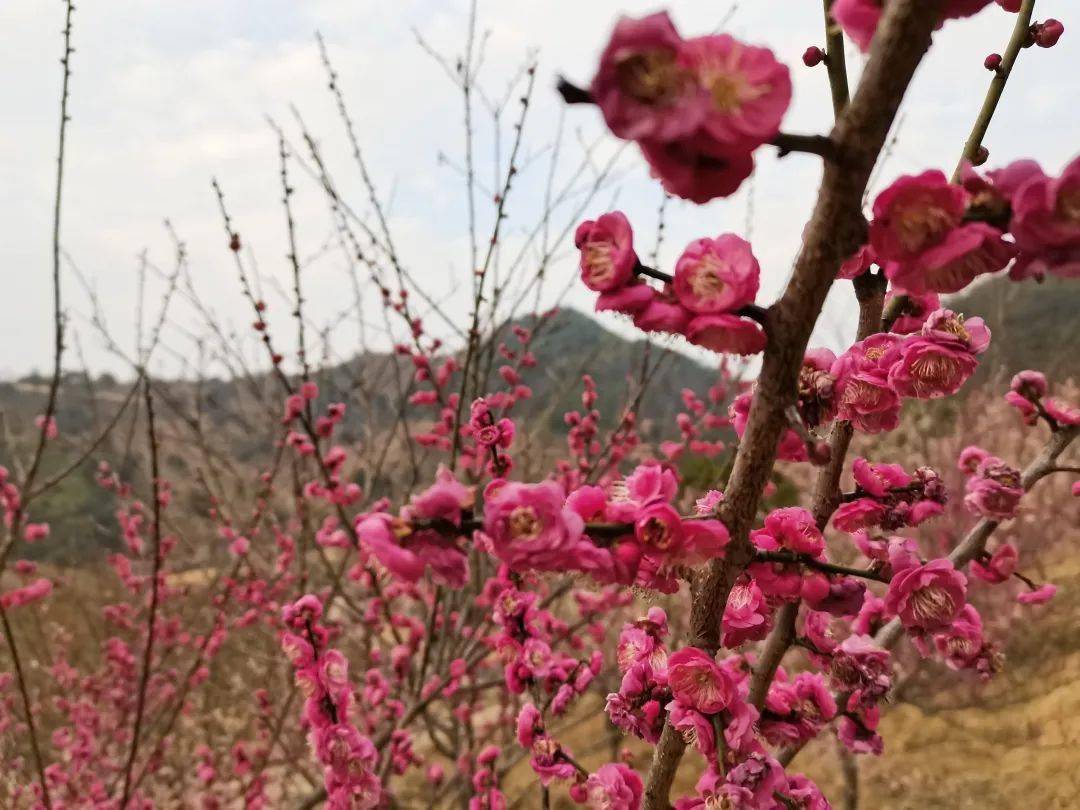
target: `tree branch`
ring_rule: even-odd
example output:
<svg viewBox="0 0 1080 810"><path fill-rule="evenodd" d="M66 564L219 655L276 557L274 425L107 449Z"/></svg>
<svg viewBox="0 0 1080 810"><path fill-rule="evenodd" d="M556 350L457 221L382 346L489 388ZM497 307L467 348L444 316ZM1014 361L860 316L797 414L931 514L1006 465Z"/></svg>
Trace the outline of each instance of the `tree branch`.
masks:
<svg viewBox="0 0 1080 810"><path fill-rule="evenodd" d="M984 139L997 108L1020 51L1029 40L1031 19L1034 11L1035 0L1023 0L1011 37L1001 63L992 79L982 106L964 147L962 155L952 176L952 181L957 182L965 162L973 161Z"/></svg>
<svg viewBox="0 0 1080 810"><path fill-rule="evenodd" d="M737 453L720 514L732 536L724 561L713 561L694 584L690 643L714 653L718 649L723 613L731 587L755 554L748 535L764 488L771 473L788 406L795 402L796 383L808 340L839 266L865 239L865 224L860 203L871 173L910 82L928 47L942 2L918 0L894 0L886 6L858 91L839 119L830 137L845 156L844 169L826 161L822 184L791 279L781 299L767 312L768 341L746 431ZM645 791L644 810L663 810L669 806L668 796L681 751L677 751L676 736L665 731L655 751Z"/></svg>

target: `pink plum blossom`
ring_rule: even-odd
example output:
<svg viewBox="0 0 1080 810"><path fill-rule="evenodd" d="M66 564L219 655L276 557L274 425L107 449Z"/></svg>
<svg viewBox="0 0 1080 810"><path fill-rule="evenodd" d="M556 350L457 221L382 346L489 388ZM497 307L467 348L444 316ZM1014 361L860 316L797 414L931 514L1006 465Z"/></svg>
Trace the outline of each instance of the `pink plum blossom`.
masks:
<svg viewBox="0 0 1080 810"><path fill-rule="evenodd" d="M580 253L581 278L586 287L600 293L610 292L622 288L633 278L638 259L633 247L633 230L626 216L619 210L602 215L595 221L589 220L581 223L575 233L574 242Z"/></svg>
<svg viewBox="0 0 1080 810"><path fill-rule="evenodd" d="M696 647L687 647L669 655L667 665L667 678L674 697L683 705L706 714L714 714L725 708L734 698L734 687L727 672L720 667L710 655Z"/></svg>
<svg viewBox="0 0 1080 810"><path fill-rule="evenodd" d="M760 269L748 242L732 234L725 234L715 239L701 238L689 244L675 265L673 288L682 305L693 312L701 314L728 312L753 302L758 290Z"/></svg>
<svg viewBox="0 0 1080 810"><path fill-rule="evenodd" d="M886 605L889 610L899 616L905 627L912 632L936 632L948 627L964 605L966 597L966 579L962 573L956 570L952 562L946 559L937 559L923 565L912 566L894 574L886 596Z"/></svg>

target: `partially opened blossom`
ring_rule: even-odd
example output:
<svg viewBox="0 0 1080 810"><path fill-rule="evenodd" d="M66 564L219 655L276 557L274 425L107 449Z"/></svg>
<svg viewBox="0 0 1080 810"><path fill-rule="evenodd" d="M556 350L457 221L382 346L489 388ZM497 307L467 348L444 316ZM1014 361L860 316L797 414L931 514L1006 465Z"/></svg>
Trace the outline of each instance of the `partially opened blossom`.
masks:
<svg viewBox="0 0 1080 810"><path fill-rule="evenodd" d="M1047 397L1043 402L1043 406L1046 412L1054 421L1060 425L1071 426L1080 425L1080 408L1073 406L1053 397Z"/></svg>
<svg viewBox="0 0 1080 810"><path fill-rule="evenodd" d="M696 709L687 706L677 700L673 700L667 707L669 722L674 729L679 732L686 744L694 748L708 761L715 757L717 741L716 732L711 718Z"/></svg>
<svg viewBox="0 0 1080 810"><path fill-rule="evenodd" d="M733 314L714 314L712 315L700 315L692 319L686 327L686 337L692 343L722 354L752 355L764 350L767 340L764 330L755 320Z"/></svg>
<svg viewBox="0 0 1080 810"><path fill-rule="evenodd" d="M582 222L575 232L574 243L580 252L580 266L582 282L591 290L603 293L619 289L632 280L638 259L633 247L633 230L626 216L620 211L613 211L593 220Z"/></svg>
<svg viewBox="0 0 1080 810"><path fill-rule="evenodd" d="M831 369L836 360L835 353L823 347L807 351L800 369L798 384L798 410L805 426L812 429L829 422L834 418L836 406L835 389L835 379L831 373Z"/></svg>
<svg viewBox="0 0 1080 810"><path fill-rule="evenodd" d="M816 556L822 553L825 547L824 539L816 524L814 517L808 510L798 507L786 507L774 510L766 516L763 528L752 532L752 537L757 547L771 549L785 549L796 553Z"/></svg>
<svg viewBox="0 0 1080 810"><path fill-rule="evenodd" d="M668 686L666 669L656 669L645 659L631 666L624 675L618 692L607 694L605 710L613 724L628 733L632 733L651 743L658 742L665 720L665 708L671 700L672 694Z"/></svg>
<svg viewBox="0 0 1080 810"><path fill-rule="evenodd" d="M806 742L815 737L836 714L837 705L821 674L803 671L790 680L777 678L773 683L766 698L765 709L761 722L762 733L771 743L779 745Z"/></svg>
<svg viewBox="0 0 1080 810"><path fill-rule="evenodd" d="M634 325L639 329L646 332L663 332L671 334L678 334L684 332L692 315L678 300L669 285L662 290L657 292L646 306L633 315Z"/></svg>
<svg viewBox="0 0 1080 810"><path fill-rule="evenodd" d="M585 785L587 794L586 805L591 810L639 810L644 787L640 776L630 767L621 763L609 763L599 768L596 772L589 775Z"/></svg>
<svg viewBox="0 0 1080 810"><path fill-rule="evenodd" d="M966 598L966 578L948 559L937 559L923 565L914 566L895 573L890 583L886 598L886 605L889 610L899 616L905 627L912 632L934 632L947 628L962 608Z"/></svg>
<svg viewBox="0 0 1080 810"><path fill-rule="evenodd" d="M1016 254L1016 246L1004 240L1002 232L986 223L974 222L952 229L942 241L925 249L914 260L889 262L885 268L887 277L896 285L911 293L955 293L965 288L978 277L1005 269Z"/></svg>
<svg viewBox="0 0 1080 810"><path fill-rule="evenodd" d="M657 292L654 288L647 284L635 282L599 295L594 306L596 312L610 311L633 316L643 311L657 297Z"/></svg>
<svg viewBox="0 0 1080 810"><path fill-rule="evenodd" d="M674 292L683 306L695 313L704 314L728 312L753 302L758 290L760 269L748 242L732 234L725 234L714 239L702 238L690 243L676 263L673 284Z"/></svg>
<svg viewBox="0 0 1080 810"><path fill-rule="evenodd" d="M792 428L786 428L782 434L777 446L777 460L804 462L808 460L808 455L806 443L800 435ZM753 398L752 392L748 391L736 397L729 408L729 413L734 430L741 440L743 436L749 420L749 414Z"/></svg>
<svg viewBox="0 0 1080 810"><path fill-rule="evenodd" d="M966 447L960 452L957 462L957 467L966 474L970 475L974 473L982 462L990 456L988 452L976 446L972 445Z"/></svg>
<svg viewBox="0 0 1080 810"><path fill-rule="evenodd" d="M669 194L700 204L734 194L754 170L754 159L750 152L722 148L708 142L702 142L699 137L670 141L644 140L639 142L642 153L650 168L652 175L658 179Z"/></svg>
<svg viewBox="0 0 1080 810"><path fill-rule="evenodd" d="M374 513L359 520L356 526L356 532L362 546L372 553L391 574L407 582L417 582L428 567L437 581L450 585L460 586L466 581L468 574L467 557L459 539L434 529L413 530L409 523L384 513Z"/></svg>
<svg viewBox="0 0 1080 810"><path fill-rule="evenodd" d="M679 482L676 472L669 466L656 463L645 463L637 466L634 471L625 477L624 481L626 492L629 498L642 506L647 505L660 501L665 503L671 501L675 496L678 490Z"/></svg>
<svg viewBox="0 0 1080 810"><path fill-rule="evenodd" d="M1028 162L1023 164L1024 173L1010 197L1013 215L1009 226L1020 252L1020 258L1011 273L1020 278L1043 275L1048 272L1067 277L1080 277L1080 158L1072 160L1058 179L1049 177L1035 164Z"/></svg>
<svg viewBox="0 0 1080 810"><path fill-rule="evenodd" d="M1004 543L991 554L983 558L977 558L970 563L970 571L974 577L993 584L998 584L1009 580L1015 571L1018 563L1018 552L1015 546L1010 543Z"/></svg>
<svg viewBox="0 0 1080 810"><path fill-rule="evenodd" d="M727 781L730 785L751 791L753 801L747 807L772 807L775 802L775 793L783 789L787 781L783 768L776 759L764 751L752 751L742 761L728 772Z"/></svg>
<svg viewBox="0 0 1080 810"><path fill-rule="evenodd" d="M900 464L877 464L869 462L864 458L860 457L854 460L852 468L853 477L858 487L872 497L880 498L884 497L893 490L909 486L912 481L912 477L904 471Z"/></svg>
<svg viewBox="0 0 1080 810"><path fill-rule="evenodd" d="M871 246L867 244L860 247L853 254L843 261L837 274L837 280L852 280L866 273L876 262L876 256Z"/></svg>
<svg viewBox="0 0 1080 810"><path fill-rule="evenodd" d="M987 456L980 462L973 475L969 477L966 486L965 506L975 514L999 520L1014 518L1024 491L1019 471L994 456Z"/></svg>
<svg viewBox="0 0 1080 810"><path fill-rule="evenodd" d="M723 642L725 647L735 647L748 640L756 640L764 637L769 629L772 612L759 585L752 579L743 579L733 586L728 598L723 617Z"/></svg>
<svg viewBox="0 0 1080 810"><path fill-rule="evenodd" d="M7 591L0 596L0 602L5 610L15 607L20 607L41 600L51 593L54 584L48 579L40 578L27 585Z"/></svg>
<svg viewBox="0 0 1080 810"><path fill-rule="evenodd" d="M958 670L969 669L975 670L984 678L988 678L1000 668L1001 652L984 639L982 620L977 610L968 603L947 630L934 636L934 646L950 668Z"/></svg>
<svg viewBox="0 0 1080 810"><path fill-rule="evenodd" d="M817 785L807 777L801 774L788 775L787 786L779 792L794 802L794 806L803 810L830 810L831 806Z"/></svg>
<svg viewBox="0 0 1080 810"><path fill-rule="evenodd" d="M885 312L891 311L897 298L901 299L898 315L892 324L891 331L897 334L908 334L920 331L928 316L933 312L941 308L938 294L931 292L917 294L907 291L900 291L892 287L886 294L884 305Z"/></svg>
<svg viewBox="0 0 1080 810"><path fill-rule="evenodd" d="M1050 584L1046 584L1036 589L1022 592L1017 595L1017 601L1023 605L1043 604L1051 600L1056 594L1058 589L1056 585Z"/></svg>
<svg viewBox="0 0 1080 810"><path fill-rule="evenodd" d="M828 673L834 688L850 693L848 707L862 706L867 707L873 706L888 693L892 683L891 654L875 644L869 636L853 634L842 642L831 657Z"/></svg>
<svg viewBox="0 0 1080 810"><path fill-rule="evenodd" d="M1036 400L1046 395L1048 391L1048 385L1045 375L1040 372L1032 370L1025 370L1017 373L1010 382L1010 390L1029 400Z"/></svg>
<svg viewBox="0 0 1080 810"><path fill-rule="evenodd" d="M859 713L850 713L842 715L839 719L837 725L837 736L841 743L851 752L857 754L870 754L878 757L884 751L884 741L876 730L880 720L880 712L877 707L873 707Z"/></svg>
<svg viewBox="0 0 1080 810"><path fill-rule="evenodd" d="M881 0L836 0L830 9L830 13L843 30L858 46L864 52L869 50L882 15L884 5ZM942 19L967 17L973 15L989 4L992 0L947 0L942 9ZM998 0L1003 3L1012 3L1016 0Z"/></svg>

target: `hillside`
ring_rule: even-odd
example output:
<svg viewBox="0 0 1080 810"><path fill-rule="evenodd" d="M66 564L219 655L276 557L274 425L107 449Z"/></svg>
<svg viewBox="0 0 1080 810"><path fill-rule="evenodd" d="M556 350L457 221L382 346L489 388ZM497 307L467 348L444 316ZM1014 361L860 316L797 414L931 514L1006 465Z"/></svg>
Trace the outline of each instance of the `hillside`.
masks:
<svg viewBox="0 0 1080 810"><path fill-rule="evenodd" d="M961 293L948 298L946 302L951 308L969 315L979 315L985 319L993 334L991 346L982 360L976 383L995 375L1007 376L1025 368L1037 368L1058 379L1080 378L1080 299L1080 287L1075 280L1048 278L1042 283L1031 281L1016 283L1002 277L996 277L975 285Z"/></svg>

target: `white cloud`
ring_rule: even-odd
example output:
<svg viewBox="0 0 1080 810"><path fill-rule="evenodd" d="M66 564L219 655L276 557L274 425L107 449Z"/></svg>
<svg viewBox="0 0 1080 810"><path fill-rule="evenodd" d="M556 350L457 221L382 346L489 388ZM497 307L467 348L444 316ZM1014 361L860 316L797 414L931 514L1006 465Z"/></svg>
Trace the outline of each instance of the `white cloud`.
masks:
<svg viewBox="0 0 1080 810"><path fill-rule="evenodd" d="M312 34L321 29L329 44L370 166L381 193L394 193L390 220L408 268L435 298L467 283L464 191L454 171L435 159L440 150L459 161L463 142L461 101L438 67L416 44L409 29L416 26L436 49L450 54L462 48L467 1L248 0L147 3L136 0L102 0L76 10L73 94L64 216L64 246L97 281L107 316L120 337L133 334L136 254L146 246L160 265L168 265L172 249L160 222L168 216L189 246L194 282L224 319L242 332L248 323L208 180L217 175L228 193L233 215L264 276L289 283L274 137L264 118L270 114L296 135L288 104L296 103L319 140L342 188L359 212L368 209L324 80ZM39 0L7 0L1 13L0 71L5 77L5 127L0 130L0 146L8 156L0 175L5 232L0 251L5 294L0 299L0 341L19 350L6 352L0 376L46 367L49 357L49 240L59 78L60 6L44 8ZM531 45L540 47L541 70L530 125L532 150L549 143L561 108L550 86L557 72L585 82L616 14L649 12L655 3L509 0L481 3L480 28L491 33L486 42L485 85L499 93ZM975 19L947 25L909 93L901 137L882 178L931 166L952 166L990 77L980 66L985 53L1003 48L1012 19L993 7ZM1034 154L1055 169L1074 154L1079 111L1065 100L1073 96L1075 47L1068 31L1057 49L1025 52L987 141L996 162ZM814 193L819 169L810 158L795 156L779 161L764 153L753 186L753 243L765 270L763 298L775 296L786 279ZM801 67L801 50L820 39L820 7L783 0L743 1L730 24L734 34L771 45L793 67L797 94L786 126L793 131L823 131L832 118L823 71ZM750 187L731 199L701 208L672 202L662 259L671 262L685 242L698 235L745 228ZM352 301L340 256L331 255L304 272L313 321L330 319ZM660 193L630 149L617 201L631 214L646 246L651 247ZM325 242L330 227L323 198L294 170L301 253L308 256ZM523 174L510 204L509 243L516 243L541 206L545 170L540 162ZM713 30L725 14L726 4L678 0L670 4L677 23L685 32ZM563 173L577 157L577 131L588 141L601 133L594 110L568 109ZM820 340L851 331L850 291L839 286L830 298ZM482 182L490 183L488 122L478 107L477 153ZM75 320L92 366L117 368L81 320ZM86 303L69 277L66 301L75 313L86 313ZM348 355L356 327L344 324L336 350ZM1043 0L1040 14L1064 16L1066 0ZM573 269L565 262L550 272L558 289ZM191 308L177 307L179 323L197 329ZM284 306L274 306L285 341L289 327ZM588 308L589 298L576 289L568 300ZM483 233L493 206L481 199ZM173 332L169 343L183 352L186 339ZM175 361L163 359L166 371L176 371ZM448 305L463 312L460 296ZM613 195L602 194L593 213Z"/></svg>

